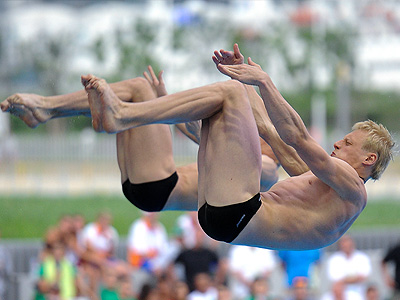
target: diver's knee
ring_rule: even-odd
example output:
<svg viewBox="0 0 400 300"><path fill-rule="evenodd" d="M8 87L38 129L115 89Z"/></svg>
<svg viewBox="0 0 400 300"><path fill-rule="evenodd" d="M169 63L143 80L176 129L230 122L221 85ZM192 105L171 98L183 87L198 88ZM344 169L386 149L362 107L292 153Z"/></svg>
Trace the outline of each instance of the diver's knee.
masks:
<svg viewBox="0 0 400 300"><path fill-rule="evenodd" d="M132 96L132 102L141 102L153 99L157 97L152 88L151 84L144 78L140 77L137 77L132 79L128 80L129 88L131 92Z"/></svg>
<svg viewBox="0 0 400 300"><path fill-rule="evenodd" d="M248 99L246 91L244 85L240 82L236 80L229 80L224 82L223 82L220 87L224 97L224 99L230 103L240 102L245 101Z"/></svg>

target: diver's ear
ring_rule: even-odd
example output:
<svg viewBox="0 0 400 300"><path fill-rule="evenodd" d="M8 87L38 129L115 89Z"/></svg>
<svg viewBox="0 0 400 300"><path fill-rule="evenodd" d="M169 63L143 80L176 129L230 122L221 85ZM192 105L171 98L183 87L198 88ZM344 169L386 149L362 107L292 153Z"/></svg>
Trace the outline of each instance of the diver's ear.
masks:
<svg viewBox="0 0 400 300"><path fill-rule="evenodd" d="M376 153L368 153L363 163L366 165L371 166L375 164L376 162L378 157Z"/></svg>

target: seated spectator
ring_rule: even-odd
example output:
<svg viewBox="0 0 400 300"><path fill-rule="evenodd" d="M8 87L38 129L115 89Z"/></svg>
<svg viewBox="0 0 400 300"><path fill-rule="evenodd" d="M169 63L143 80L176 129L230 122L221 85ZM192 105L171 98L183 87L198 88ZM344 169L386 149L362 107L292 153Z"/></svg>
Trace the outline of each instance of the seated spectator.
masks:
<svg viewBox="0 0 400 300"><path fill-rule="evenodd" d="M384 281L387 287L391 290L392 294L390 299L395 300L400 299L400 242L397 242L394 246L390 247L386 252L382 260L381 264L383 276ZM394 274L388 271L388 264L392 264L394 268Z"/></svg>
<svg viewBox="0 0 400 300"><path fill-rule="evenodd" d="M197 211L190 211L192 212L187 212L179 216L176 221L175 228L176 226L175 231L180 233L180 235L182 239L182 244L184 248L189 249L194 247L196 243L196 239L195 235L196 231L200 229L201 230L197 215Z"/></svg>
<svg viewBox="0 0 400 300"><path fill-rule="evenodd" d="M129 230L127 240L127 259L131 266L137 269L145 270L155 277L160 277L169 262L165 260L168 247L168 236L165 227L158 220L159 213L148 212L144 212L141 218L133 222Z"/></svg>
<svg viewBox="0 0 400 300"><path fill-rule="evenodd" d="M272 250L252 247L245 246L233 245L230 249L228 255L229 272L230 276L229 285L236 300L237 299L243 299L250 296L250 287L253 281L257 278L263 278L265 281L269 279L270 275L276 266L276 261L274 252Z"/></svg>
<svg viewBox="0 0 400 300"><path fill-rule="evenodd" d="M176 280L173 286L173 295L172 299L175 300L187 300L187 297L189 293L189 289L187 284L185 282L181 281L178 280L177 282Z"/></svg>
<svg viewBox="0 0 400 300"><path fill-rule="evenodd" d="M129 277L122 277L119 284L119 300L136 300L133 288L132 283Z"/></svg>
<svg viewBox="0 0 400 300"><path fill-rule="evenodd" d="M187 298L189 300L213 300L217 299L218 295L218 291L217 290L212 283L212 280L210 275L206 273L197 273L194 278L194 291L190 292Z"/></svg>
<svg viewBox="0 0 400 300"><path fill-rule="evenodd" d="M365 299L368 300L380 300L380 294L378 289L375 285L371 284L367 287L366 295Z"/></svg>
<svg viewBox="0 0 400 300"><path fill-rule="evenodd" d="M308 282L308 287L311 288L311 280L313 272L320 262L321 252L320 248L315 250L293 251L278 251L278 255L280 259L284 270L287 277L287 288L291 287L293 283L293 279L297 277L302 277L307 278Z"/></svg>
<svg viewBox="0 0 400 300"><path fill-rule="evenodd" d="M65 257L65 247L61 242L57 241L47 245L46 253L40 266L39 275L39 279L37 285L37 292L35 296L35 300L40 300L51 299L51 297L57 297L63 299L69 299L74 298L77 294L77 289L78 285L77 278L77 272L75 266Z"/></svg>
<svg viewBox="0 0 400 300"><path fill-rule="evenodd" d="M108 267L110 268L105 268L102 273L102 283L100 289L100 299L103 300L119 300L118 289L118 277L116 271L112 268Z"/></svg>
<svg viewBox="0 0 400 300"><path fill-rule="evenodd" d="M225 285L221 285L223 284L217 286L218 295L217 300L233 300L232 293L230 289Z"/></svg>
<svg viewBox="0 0 400 300"><path fill-rule="evenodd" d="M52 248L55 243L60 243L61 241L61 237L60 230L56 227L51 227L46 231L44 239L44 245L42 249L39 254L39 262L42 262L48 255L52 256L53 254Z"/></svg>
<svg viewBox="0 0 400 300"><path fill-rule="evenodd" d="M158 289L150 284L144 284L142 287L138 297L138 300L161 300L161 298L159 296L159 294Z"/></svg>
<svg viewBox="0 0 400 300"><path fill-rule="evenodd" d="M321 300L362 300L361 295L353 291L349 290L345 290L345 283L342 281L337 281L332 284L331 290L324 294L321 298Z"/></svg>
<svg viewBox="0 0 400 300"><path fill-rule="evenodd" d="M58 229L60 233L60 237L61 241L66 247L66 255L71 262L75 265L77 265L80 259L83 249L79 246L76 228L75 225L75 218L71 215L63 215L59 220L58 225Z"/></svg>
<svg viewBox="0 0 400 300"><path fill-rule="evenodd" d="M256 277L251 284L250 289L250 296L245 299L248 300L270 300L274 299L273 297L269 296L269 286L268 282L265 278L261 277Z"/></svg>
<svg viewBox="0 0 400 300"><path fill-rule="evenodd" d="M81 247L83 243L82 242L82 238L81 240L83 229L84 229L86 225L86 221L83 215L77 214L72 216L72 229L73 237L74 237L72 241L74 245L71 245L71 248L78 254L82 252L82 248Z"/></svg>
<svg viewBox="0 0 400 300"><path fill-rule="evenodd" d="M59 219L58 224L57 226L61 233L61 239L63 239L67 236L73 232L74 227L73 220L72 216L67 214L63 214Z"/></svg>
<svg viewBox="0 0 400 300"><path fill-rule="evenodd" d="M160 299L170 300L173 299L173 280L172 280L168 277L165 275L163 275L158 278L158 279L156 287L157 287L159 294Z"/></svg>
<svg viewBox="0 0 400 300"><path fill-rule="evenodd" d="M219 272L219 258L216 252L204 246L205 233L200 229L196 231L196 243L193 249L184 249L176 258L174 264L183 266L184 272L184 278L179 278L185 281L188 285L191 292L195 289L194 280L195 276L199 273L205 273L214 278L217 283L222 283L225 276Z"/></svg>
<svg viewBox="0 0 400 300"><path fill-rule="evenodd" d="M76 214L72 216L72 221L74 230L78 238L85 225L86 225L86 221L84 216L80 214Z"/></svg>
<svg viewBox="0 0 400 300"><path fill-rule="evenodd" d="M90 262L95 263L102 265L106 260L114 258L115 250L118 241L119 235L115 228L111 225L112 221L112 217L109 213L103 212L98 215L98 216L95 222L87 224L82 231L81 240L86 253L84 258L90 260Z"/></svg>
<svg viewBox="0 0 400 300"><path fill-rule="evenodd" d="M310 300L314 299L310 294L310 293L308 285L308 279L304 277L295 277L292 282L291 290L291 294L293 294L288 298L291 300Z"/></svg>
<svg viewBox="0 0 400 300"><path fill-rule="evenodd" d="M340 281L344 284L345 293L348 291L352 291L360 296L361 300L365 298L367 280L371 272L371 262L368 256L364 252L357 250L353 239L348 235L344 235L338 242L339 250L332 254L332 255L327 262L327 267L328 279L333 283Z"/></svg>
<svg viewBox="0 0 400 300"><path fill-rule="evenodd" d="M102 275L102 270L111 267L115 269L117 273L117 276L127 276L130 272L129 267L127 263L115 257L115 251L118 241L119 235L115 228L111 225L112 221L112 216L107 212L100 212L95 221L86 225L82 230L80 237L80 242L83 249L80 258L80 265L84 271L86 276L88 279L91 293L96 293L98 290L98 284Z"/></svg>

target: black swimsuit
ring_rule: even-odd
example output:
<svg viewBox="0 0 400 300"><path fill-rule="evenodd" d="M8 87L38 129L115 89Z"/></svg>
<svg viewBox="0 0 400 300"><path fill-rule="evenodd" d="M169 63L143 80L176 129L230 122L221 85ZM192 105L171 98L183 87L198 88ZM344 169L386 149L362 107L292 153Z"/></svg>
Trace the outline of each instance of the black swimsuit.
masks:
<svg viewBox="0 0 400 300"><path fill-rule="evenodd" d="M206 203L199 209L198 214L199 222L205 233L215 240L222 241L229 243L233 241L245 227L261 206L261 197L259 193L246 202L219 207L212 206Z"/></svg>
<svg viewBox="0 0 400 300"><path fill-rule="evenodd" d="M126 198L134 205L140 209L149 212L156 212L161 211L164 207L168 199L178 180L178 176L175 171L172 175L167 178L158 181L148 182L137 184L132 183L127 179L122 185L123 192Z"/></svg>

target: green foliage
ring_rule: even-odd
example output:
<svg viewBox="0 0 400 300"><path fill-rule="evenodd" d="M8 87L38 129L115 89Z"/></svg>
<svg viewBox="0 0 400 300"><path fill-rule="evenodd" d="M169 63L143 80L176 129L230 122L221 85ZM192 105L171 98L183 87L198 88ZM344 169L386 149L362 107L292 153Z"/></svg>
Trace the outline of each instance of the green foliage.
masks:
<svg viewBox="0 0 400 300"><path fill-rule="evenodd" d="M13 132L19 134L27 133L31 135L32 134L44 134L48 132L48 127L52 127L54 120L50 120L45 124L41 124L34 129L28 127L18 118L12 115L10 117L10 126ZM65 122L65 131L72 132L76 131L80 131L85 128L92 128L91 118L83 116L76 116L74 117L69 117L68 120L64 120Z"/></svg>
<svg viewBox="0 0 400 300"><path fill-rule="evenodd" d="M299 114L302 118L307 127L308 126L311 125L311 100L313 96L313 93L323 97L326 101L326 108L328 128L332 128L335 126L336 118L336 95L335 91L331 89L319 90L312 91L311 89L304 89L301 93L295 92L287 92L281 93L284 97ZM353 119L357 120L355 115Z"/></svg>
<svg viewBox="0 0 400 300"><path fill-rule="evenodd" d="M202 76L210 72L215 72L215 67L211 59L214 49L209 47L213 45L221 48L225 48L226 38L230 37L234 32L230 26L226 26L226 21L216 20L210 21L204 18L200 18L189 25L173 27L173 39L172 43L175 53L181 53L185 56L189 57L187 64L184 65L182 72L186 72L190 69L193 72L200 72ZM228 47L232 47L232 44L227 44Z"/></svg>
<svg viewBox="0 0 400 300"><path fill-rule="evenodd" d="M399 118L400 114L400 95L398 92L384 91L367 91L354 91L352 95L352 109L354 121L370 119L383 124L391 131L396 132L400 130Z"/></svg>
<svg viewBox="0 0 400 300"><path fill-rule="evenodd" d="M106 53L105 46L105 41L103 37L101 36L95 40L95 41L93 45L89 47L90 51L93 52L98 62L103 63L105 60Z"/></svg>
<svg viewBox="0 0 400 300"><path fill-rule="evenodd" d="M113 217L113 225L118 231L121 236L126 236L132 222L141 216L141 212L121 195L95 195L70 197L64 196L2 196L0 203L0 230L3 238L39 238L43 237L47 229L57 224L60 217L67 214L80 214L84 216L87 222L94 221L99 212L106 211L110 212ZM172 233L173 227L176 219L182 212L162 212L160 215L160 220L166 227L168 232Z"/></svg>
<svg viewBox="0 0 400 300"><path fill-rule="evenodd" d="M43 125L39 125L38 127L34 129L34 132L23 122L18 118L12 115L10 117L10 127L12 131L12 132L17 133L17 134L26 132L38 134L42 134L46 132L46 130L44 126Z"/></svg>
<svg viewBox="0 0 400 300"><path fill-rule="evenodd" d="M327 56L327 60L336 62L341 61L345 61L351 65L354 65L355 57L355 52L354 41L356 37L356 33L354 28L348 25L344 24L342 26L333 28L327 28L323 37L322 38L322 44L318 46L325 48L324 49Z"/></svg>
<svg viewBox="0 0 400 300"><path fill-rule="evenodd" d="M156 46L157 30L157 24L151 24L142 19L139 19L134 22L132 31L124 32L118 29L115 31L116 49L119 55L119 59L118 66L109 78L111 82L119 81L133 76L131 74L141 74L146 70L148 65L152 65L157 71L161 63L159 59L153 55L152 48Z"/></svg>
<svg viewBox="0 0 400 300"><path fill-rule="evenodd" d="M69 132L80 131L85 128L92 128L92 122L91 118L83 116L78 116L74 117L68 118L67 125L66 123L68 133Z"/></svg>

